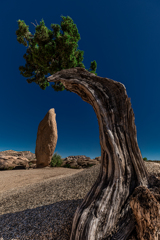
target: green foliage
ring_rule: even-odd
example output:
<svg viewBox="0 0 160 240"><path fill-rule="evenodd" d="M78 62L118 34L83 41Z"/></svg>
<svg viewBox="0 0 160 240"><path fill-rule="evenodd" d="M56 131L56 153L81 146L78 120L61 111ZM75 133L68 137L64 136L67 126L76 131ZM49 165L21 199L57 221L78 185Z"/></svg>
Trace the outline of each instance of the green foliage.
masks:
<svg viewBox="0 0 160 240"><path fill-rule="evenodd" d="M72 166L71 168L70 164L67 164L62 167L67 168L76 169L80 169L76 166Z"/></svg>
<svg viewBox="0 0 160 240"><path fill-rule="evenodd" d="M68 69L78 67L86 68L83 63L82 64L84 51L77 50L78 45L77 43L81 38L77 28L72 19L68 16L66 17L62 16L60 17L64 19L61 22L61 26L57 24L51 24L52 31L46 27L43 18L38 26L38 23L37 26L33 24L36 28L35 29L35 33L33 36L29 31L29 26L25 24L24 20L18 20L19 29L16 32L18 42L28 48L26 52L23 57L26 61L25 67L20 65L19 69L21 75L27 78L27 82L30 83L34 82L39 85L42 90L45 90L49 84L45 75L51 74L51 75L63 69ZM55 91L61 91L66 90L64 86L60 81L55 83L52 87ZM96 71L97 65L95 59L90 66L90 72L97 75ZM30 45L28 47L27 41ZM62 29L63 33L60 32Z"/></svg>
<svg viewBox="0 0 160 240"><path fill-rule="evenodd" d="M145 161L149 161L148 160L146 157L142 159Z"/></svg>
<svg viewBox="0 0 160 240"><path fill-rule="evenodd" d="M70 164L67 164L62 167L66 168L71 168Z"/></svg>
<svg viewBox="0 0 160 240"><path fill-rule="evenodd" d="M61 156L59 154L55 153L52 157L50 165L52 166L50 167L60 167L63 161L61 158Z"/></svg>
<svg viewBox="0 0 160 240"><path fill-rule="evenodd" d="M94 166L93 164L89 164L88 163L87 168Z"/></svg>

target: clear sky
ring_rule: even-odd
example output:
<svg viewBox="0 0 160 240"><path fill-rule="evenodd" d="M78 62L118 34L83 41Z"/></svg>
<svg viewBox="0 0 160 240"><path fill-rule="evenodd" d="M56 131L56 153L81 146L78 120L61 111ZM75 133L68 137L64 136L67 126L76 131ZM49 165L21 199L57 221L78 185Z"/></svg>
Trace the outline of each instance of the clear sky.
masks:
<svg viewBox="0 0 160 240"><path fill-rule="evenodd" d="M36 83L28 84L25 77L20 75L19 66L25 66L25 60L22 56L26 53L27 47L18 43L16 34L15 33L18 28L18 20L24 20L29 27L29 31L33 34L35 33L35 27L31 22L35 24L43 19L46 26L51 29L50 24L61 24L62 19L61 15L71 17L76 25L81 38L77 48L84 51L84 58L83 63L88 70L92 61L96 60L97 64L97 74L101 77L106 77L122 83L125 85L128 95L131 99L131 103L135 116L135 123L137 130L137 138L139 147L143 157L147 157L148 160L160 160L160 127L159 123L160 117L160 19L160 1L156 0L111 0L105 0L101 1L91 0L67 0L55 1L51 0L41 1L29 0L25 2L20 0L0 0L0 27L1 31L0 44L1 55L0 62L0 100L1 104L0 117L0 151L10 150L35 152L37 134L38 126L40 122L51 108L55 109L58 133L58 139L55 151L63 157L62 158L73 155L85 155L91 158L97 157L101 155L98 121L92 106L85 102L76 94L65 91L61 92L55 92L51 85L42 91Z"/></svg>

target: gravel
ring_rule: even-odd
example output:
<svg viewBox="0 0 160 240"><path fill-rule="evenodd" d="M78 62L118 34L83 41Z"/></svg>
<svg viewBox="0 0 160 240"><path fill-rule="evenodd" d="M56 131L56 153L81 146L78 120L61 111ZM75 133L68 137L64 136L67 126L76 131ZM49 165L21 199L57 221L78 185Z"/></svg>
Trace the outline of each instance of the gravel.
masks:
<svg viewBox="0 0 160 240"><path fill-rule="evenodd" d="M58 179L53 180L50 179L44 182L33 184L22 189L12 190L7 193L1 194L0 199L0 240L25 240L29 239L36 240L70 240L71 231L74 214L77 208L82 202L85 196L89 191L98 177L100 169L100 165L96 165L74 175ZM157 176L160 172L160 165L149 163L145 163L146 166L149 172L155 173Z"/></svg>
<svg viewBox="0 0 160 240"><path fill-rule="evenodd" d="M71 232L73 218L76 210L83 200L85 196L91 188L98 176L100 169L100 164L89 168L72 176L69 176L61 179L49 180L42 183L37 183L15 191L10 191L9 193L5 193L0 196L0 240L23 240L32 239L36 240L40 239L45 240L51 239L58 240L69 240Z"/></svg>

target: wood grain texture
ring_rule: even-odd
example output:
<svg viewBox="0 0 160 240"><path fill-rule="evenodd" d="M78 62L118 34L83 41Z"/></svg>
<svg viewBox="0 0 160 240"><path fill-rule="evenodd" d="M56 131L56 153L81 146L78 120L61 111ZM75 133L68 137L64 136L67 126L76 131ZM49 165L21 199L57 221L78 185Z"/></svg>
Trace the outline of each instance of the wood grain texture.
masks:
<svg viewBox="0 0 160 240"><path fill-rule="evenodd" d="M74 216L70 240L110 240L139 239L137 235L134 239L136 226L142 221L136 222L136 212L132 208L135 204L130 204L131 197L137 187L150 188L149 175L144 163L137 141L137 135L134 114L130 100L127 95L126 88L122 83L106 78L99 77L83 68L75 68L62 70L47 78L47 82L55 82L59 81L69 90L80 96L82 100L92 105L97 117L99 126L99 133L101 149L101 166L99 175L91 189L85 197L82 203L77 209ZM143 239L151 239L154 231L147 228L147 231L150 238ZM159 209L158 200L153 207ZM157 232L157 224L153 229ZM144 227L139 229L143 231ZM139 235L143 237L144 233Z"/></svg>

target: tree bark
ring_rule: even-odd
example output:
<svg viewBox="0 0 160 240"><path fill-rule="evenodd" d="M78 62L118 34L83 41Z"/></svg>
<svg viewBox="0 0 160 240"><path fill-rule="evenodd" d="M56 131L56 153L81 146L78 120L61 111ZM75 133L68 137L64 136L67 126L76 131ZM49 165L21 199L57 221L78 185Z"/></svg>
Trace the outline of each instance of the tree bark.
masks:
<svg viewBox="0 0 160 240"><path fill-rule="evenodd" d="M152 240L158 238L160 207L160 185L158 179L151 178L145 166L137 141L137 136L133 110L131 106L130 98L128 98L125 86L121 83L107 78L103 78L87 71L86 69L77 67L78 68L66 69L62 70L47 78L47 82L55 82L59 81L69 90L77 94L86 102L92 105L98 120L100 137L101 153L101 164L99 176L81 204L77 209L75 213L72 225L72 230L70 240L111 240L148 239Z"/></svg>

